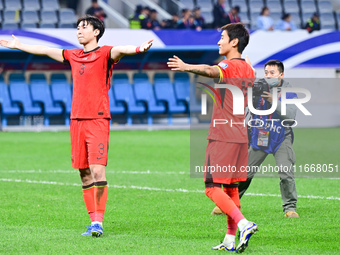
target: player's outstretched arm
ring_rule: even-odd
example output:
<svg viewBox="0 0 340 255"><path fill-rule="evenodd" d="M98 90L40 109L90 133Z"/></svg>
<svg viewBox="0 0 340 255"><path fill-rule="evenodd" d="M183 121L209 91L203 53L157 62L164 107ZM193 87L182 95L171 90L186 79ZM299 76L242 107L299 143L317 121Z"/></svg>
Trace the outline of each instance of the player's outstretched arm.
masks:
<svg viewBox="0 0 340 255"><path fill-rule="evenodd" d="M174 55L173 58L169 58L169 62L167 62L168 67L171 68L172 71L189 72L199 75L212 78L220 78L220 72L218 68L219 67L207 65L194 65L188 64L184 62L178 57Z"/></svg>
<svg viewBox="0 0 340 255"><path fill-rule="evenodd" d="M141 46L132 46L134 45L119 46L113 47L111 50L111 58L114 60L118 60L124 56L127 55L133 55L138 53L142 53L147 51L151 48L153 40L154 39L152 39L148 41L143 43Z"/></svg>
<svg viewBox="0 0 340 255"><path fill-rule="evenodd" d="M57 61L62 62L64 61L62 54L62 49L52 48L46 46L36 45L29 45L21 43L13 34L12 36L13 40L10 41L6 40L0 40L0 45L11 49L16 49L29 53L37 55L45 55Z"/></svg>

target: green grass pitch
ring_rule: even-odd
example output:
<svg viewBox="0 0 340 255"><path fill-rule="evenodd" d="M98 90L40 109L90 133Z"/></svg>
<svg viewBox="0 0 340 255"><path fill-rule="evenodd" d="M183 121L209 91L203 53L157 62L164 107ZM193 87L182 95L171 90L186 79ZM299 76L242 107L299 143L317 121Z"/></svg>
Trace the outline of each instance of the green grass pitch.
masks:
<svg viewBox="0 0 340 255"><path fill-rule="evenodd" d="M190 178L190 131L119 131L111 132L107 178L110 186L107 208L104 220L104 235L100 238L84 237L80 235L90 223L83 200L78 171L71 168L70 155L70 141L68 132L30 133L0 133L0 192L1 196L0 215L1 231L0 254L217 254L221 252L211 250L212 246L218 245L226 233L226 223L225 216L211 216L210 212L215 206L204 194L204 186L201 179ZM254 195L247 195L241 200L243 215L259 225L259 232L251 238L245 254L339 254L340 232L339 210L340 206L340 190L339 179L320 178L316 179L298 178L296 181L299 198L298 209L301 219L289 219L283 217L279 187L279 177L275 178L255 178L248 191ZM339 154L340 128L329 129L296 129L294 146L298 164L319 163L325 162L339 164ZM271 156L267 162L273 162Z"/></svg>

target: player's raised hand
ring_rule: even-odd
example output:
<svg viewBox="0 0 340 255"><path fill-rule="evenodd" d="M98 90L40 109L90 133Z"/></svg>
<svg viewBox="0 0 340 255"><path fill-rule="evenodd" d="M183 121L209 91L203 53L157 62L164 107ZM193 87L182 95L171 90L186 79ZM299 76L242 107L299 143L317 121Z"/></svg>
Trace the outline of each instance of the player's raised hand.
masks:
<svg viewBox="0 0 340 255"><path fill-rule="evenodd" d="M21 43L20 42L13 34L12 37L14 39L10 41L6 40L0 40L0 45L4 47L6 47L12 49L18 49Z"/></svg>
<svg viewBox="0 0 340 255"><path fill-rule="evenodd" d="M144 42L140 47L140 52L145 52L150 49L150 48L152 45L153 39L149 40L148 42Z"/></svg>
<svg viewBox="0 0 340 255"><path fill-rule="evenodd" d="M172 71L183 71L181 72L185 71L185 65L186 65L180 58L175 55L174 54L173 58L169 58L167 64L169 68L171 68Z"/></svg>

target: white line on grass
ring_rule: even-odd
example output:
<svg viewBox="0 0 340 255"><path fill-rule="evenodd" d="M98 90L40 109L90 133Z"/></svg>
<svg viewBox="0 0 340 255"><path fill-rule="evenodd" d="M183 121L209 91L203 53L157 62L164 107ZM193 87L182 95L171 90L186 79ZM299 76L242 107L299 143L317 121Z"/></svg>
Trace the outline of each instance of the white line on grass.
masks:
<svg viewBox="0 0 340 255"><path fill-rule="evenodd" d="M146 174L144 175L152 174L156 174L163 175L161 174L170 175L181 175L188 174L189 176L189 173L183 171L177 172L168 172L152 171L148 170L144 171L118 171L106 170L106 173L115 174L137 174L135 175L142 174ZM72 170L0 170L0 173L76 173L79 171L76 169Z"/></svg>
<svg viewBox="0 0 340 255"><path fill-rule="evenodd" d="M144 190L155 191L172 192L193 193L204 193L204 191L202 190L197 190L175 189L168 189L152 187L146 187L138 186L130 185L132 186L120 185L109 185L110 188L123 189L133 189ZM56 182L46 181L32 180L24 179L26 180L18 179L9 179L1 178L0 181L5 182L27 183L40 184L54 185L71 186L81 186L81 184L79 183L68 183ZM332 196L331 197L313 196L315 195L301 196L300 194L299 198L316 199L336 200L340 201L340 197L336 197ZM252 193L245 193L245 195L250 196L276 197L281 197L281 195L274 194Z"/></svg>

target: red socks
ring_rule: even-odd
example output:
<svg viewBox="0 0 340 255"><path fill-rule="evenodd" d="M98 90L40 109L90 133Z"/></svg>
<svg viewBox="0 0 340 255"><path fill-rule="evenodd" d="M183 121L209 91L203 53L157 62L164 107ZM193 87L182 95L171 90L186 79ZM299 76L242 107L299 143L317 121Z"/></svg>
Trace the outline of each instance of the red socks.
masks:
<svg viewBox="0 0 340 255"><path fill-rule="evenodd" d="M222 211L234 221L234 224L237 224L240 220L245 219L240 210L238 207L240 207L240 201L238 195L238 188L226 188L227 194L223 191L221 187L208 187L205 189L205 193ZM235 227L237 230L237 226L233 226L232 222L230 232L234 232Z"/></svg>
<svg viewBox="0 0 340 255"><path fill-rule="evenodd" d="M83 196L86 208L89 214L92 223L93 221L102 222L103 220L105 210L106 206L108 191L107 183L106 181L102 181L100 182L96 182L86 186L83 186Z"/></svg>

